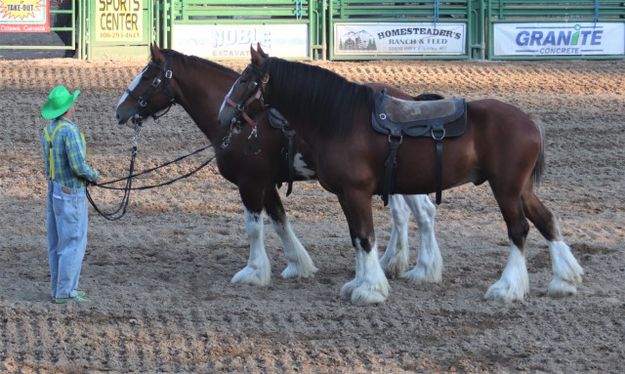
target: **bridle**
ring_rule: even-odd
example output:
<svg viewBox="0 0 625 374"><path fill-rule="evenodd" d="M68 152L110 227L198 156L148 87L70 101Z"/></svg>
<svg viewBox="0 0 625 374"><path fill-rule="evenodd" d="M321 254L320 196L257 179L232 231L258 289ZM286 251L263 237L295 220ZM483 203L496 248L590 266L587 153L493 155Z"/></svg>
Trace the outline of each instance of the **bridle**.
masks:
<svg viewBox="0 0 625 374"><path fill-rule="evenodd" d="M269 81L269 74L263 74L262 69L253 64L249 64L234 85L238 84L240 79L245 75L246 71L251 70L254 72L254 76L260 77L260 84L256 79L249 83L255 85L255 89L250 91L250 92L241 102L237 103L230 97L231 93L224 99L226 106L234 108L235 114L230 125L232 127L235 123L240 123L240 117L248 124L251 125L254 132L257 127L258 123L247 114L247 108L254 102L259 101L264 109L270 106L266 102L265 97L266 87Z"/></svg>
<svg viewBox="0 0 625 374"><path fill-rule="evenodd" d="M151 116L155 120L168 113L172 106L176 104L175 98L170 89L169 83L173 77L173 72L171 69L171 56L166 55L164 64L162 66L154 61L149 61L148 66L156 68L160 70L160 74L158 76L154 77L149 88L144 94L140 95L135 94L134 92L127 88L126 93L131 97L136 100L140 107L131 117L132 118L140 117L143 119ZM149 100L162 91L164 91L168 99L168 107L158 112L154 112L148 107Z"/></svg>

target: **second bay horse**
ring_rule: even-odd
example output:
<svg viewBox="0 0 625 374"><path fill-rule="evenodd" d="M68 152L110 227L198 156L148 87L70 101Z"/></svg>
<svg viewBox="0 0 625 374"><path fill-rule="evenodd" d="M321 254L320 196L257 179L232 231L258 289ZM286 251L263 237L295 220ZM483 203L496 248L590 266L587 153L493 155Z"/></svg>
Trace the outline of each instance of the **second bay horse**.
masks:
<svg viewBox="0 0 625 374"><path fill-rule="evenodd" d="M371 119L375 95L380 91L367 85L357 84L321 67L267 56L258 45L258 51L251 47L251 62L232 86L224 100L219 115L219 123L226 129L242 115L241 104L255 97L264 105L276 108L292 123L292 127L310 147L319 182L327 190L337 195L347 220L352 243L356 251L355 278L342 287L340 295L356 304L385 302L389 292L388 282L378 259L371 207L372 195L382 194L384 163L391 139L372 130ZM442 188L446 189L470 182L476 184L488 182L501 211L511 241L509 258L501 276L486 292L485 298L506 301L522 300L530 290L525 255L525 243L529 228L528 219L535 225L548 242L552 262L553 278L548 287L548 295L555 296L575 294L582 279L583 271L562 236L555 217L533 191L542 172L544 160L544 142L542 130L527 115L512 105L492 99L467 102L467 128L463 136L443 139L444 147ZM436 190L436 162L432 139L404 137L399 152L394 194L417 194L430 193ZM409 96L392 94L402 100Z"/></svg>

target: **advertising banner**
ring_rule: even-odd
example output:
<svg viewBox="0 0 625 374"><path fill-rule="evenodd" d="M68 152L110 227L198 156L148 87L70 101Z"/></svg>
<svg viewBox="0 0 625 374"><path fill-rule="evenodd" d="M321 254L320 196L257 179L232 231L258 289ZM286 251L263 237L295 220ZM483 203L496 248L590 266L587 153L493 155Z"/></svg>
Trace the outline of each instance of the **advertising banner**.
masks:
<svg viewBox="0 0 625 374"><path fill-rule="evenodd" d="M144 39L143 30L143 0L95 0L95 41L128 42L140 42Z"/></svg>
<svg viewBox="0 0 625 374"><path fill-rule="evenodd" d="M309 40L308 25L304 24L240 25L174 25L172 47L183 53L209 59L250 59L250 45L260 43L264 51L273 56L284 58L307 58L309 53Z"/></svg>
<svg viewBox="0 0 625 374"><path fill-rule="evenodd" d="M494 56L574 56L597 55L620 55L625 54L625 23L583 23L495 23L494 28Z"/></svg>
<svg viewBox="0 0 625 374"><path fill-rule="evenodd" d="M49 12L50 4L49 0L0 0L0 32L50 32L50 19Z"/></svg>
<svg viewBox="0 0 625 374"><path fill-rule="evenodd" d="M351 55L461 55L466 54L466 25L462 23L335 23L334 28L334 54L338 56Z"/></svg>

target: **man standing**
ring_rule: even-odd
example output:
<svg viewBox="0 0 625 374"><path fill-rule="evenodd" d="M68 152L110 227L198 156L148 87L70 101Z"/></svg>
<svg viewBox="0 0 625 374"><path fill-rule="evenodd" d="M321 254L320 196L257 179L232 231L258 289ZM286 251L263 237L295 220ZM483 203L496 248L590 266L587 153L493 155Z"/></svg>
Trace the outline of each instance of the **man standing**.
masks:
<svg viewBox="0 0 625 374"><path fill-rule="evenodd" d="M61 84L52 90L42 108L41 113L44 119L52 121L43 130L42 143L46 174L48 178L47 221L48 249L51 284L51 293L54 303L65 304L70 300L81 302L86 301L86 294L78 289L79 278L87 241L88 214L85 187L87 182L95 182L99 175L86 161L86 145L83 133L75 123L71 120L75 112L74 103L80 93L78 89L72 94Z"/></svg>

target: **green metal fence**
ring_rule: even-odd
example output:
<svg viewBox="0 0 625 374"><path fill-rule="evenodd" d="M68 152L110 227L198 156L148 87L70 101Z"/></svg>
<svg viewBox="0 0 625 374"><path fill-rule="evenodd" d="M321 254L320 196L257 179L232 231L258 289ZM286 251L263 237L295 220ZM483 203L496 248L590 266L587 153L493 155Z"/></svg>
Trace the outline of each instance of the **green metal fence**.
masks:
<svg viewBox="0 0 625 374"><path fill-rule="evenodd" d="M56 32L66 45L6 45L0 40L0 49L54 49L75 51L78 58L94 58L112 56L147 56L150 42L183 52L213 59L249 57L249 44L259 42L272 54L290 58L346 60L373 59L413 59L417 58L460 59L625 58L625 0L569 0L565 2L549 0L421 0L417 2L396 2L369 0L134 0L116 1L94 0L51 0L51 32Z"/></svg>
<svg viewBox="0 0 625 374"><path fill-rule="evenodd" d="M123 2L115 1L94 1L84 0L86 18L83 36L84 43L85 57L89 59L108 57L141 56L147 56L149 52L148 45L154 41L158 41L156 29L159 9L157 0L127 0Z"/></svg>
<svg viewBox="0 0 625 374"><path fill-rule="evenodd" d="M328 13L329 25L329 58L339 60L347 59L406 58L423 58L452 59L477 57L484 54L483 32L479 30L483 16L481 1L469 0L459 0L444 2L437 0L422 0L418 2L383 2L371 0L330 0Z"/></svg>
<svg viewBox="0 0 625 374"><path fill-rule="evenodd" d="M487 20L483 27L489 32L488 43L488 59L537 59L556 58L560 59L579 58L625 58L624 46L625 42L625 2L621 0L569 0L565 1L533 0L486 0Z"/></svg>
<svg viewBox="0 0 625 374"><path fill-rule="evenodd" d="M161 9L167 14L160 19L165 31L161 33L164 46L184 51L189 49L204 57L215 58L237 57L237 53L249 53L250 42L259 42L270 49L280 47L276 45L271 45L272 41L280 40L285 42L304 39L305 56L298 57L322 58L324 53L323 36L324 24L323 1L305 0L174 0L170 2L164 1ZM194 46L179 38L181 32L186 38L192 35Z"/></svg>

